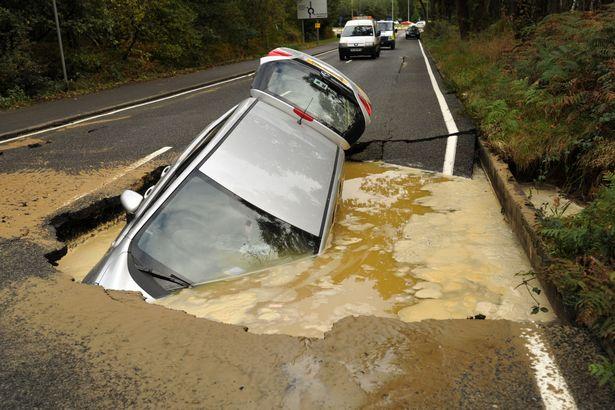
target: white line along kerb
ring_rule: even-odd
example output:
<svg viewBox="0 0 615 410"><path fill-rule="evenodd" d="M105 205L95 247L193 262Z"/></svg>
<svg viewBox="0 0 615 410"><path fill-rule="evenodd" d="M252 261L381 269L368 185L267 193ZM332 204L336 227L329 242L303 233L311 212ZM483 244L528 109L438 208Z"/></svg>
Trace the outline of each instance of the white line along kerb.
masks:
<svg viewBox="0 0 615 410"><path fill-rule="evenodd" d="M447 128L448 134L455 134L459 131L443 95L438 85L420 40L418 40L419 45L426 65L429 76L441 110L445 124ZM452 135L447 138L445 157L443 167L443 174L448 175L453 175L458 135Z"/></svg>
<svg viewBox="0 0 615 410"><path fill-rule="evenodd" d="M568 388L568 386L555 361L549 353L538 331L530 328L527 328L522 331L521 337L526 341L526 346L530 353L531 365L534 371L537 385L539 389L546 410L570 410L577 409L576 403Z"/></svg>
<svg viewBox="0 0 615 410"><path fill-rule="evenodd" d="M84 118L67 123L36 131L20 135L16 137L0 141L0 144L6 143L28 137L44 133L71 126L95 119L112 115L129 110L153 104L188 94L193 93L249 77L253 76L254 73L244 75L240 76L218 82L164 97L125 107Z"/></svg>
<svg viewBox="0 0 615 410"><path fill-rule="evenodd" d="M0 141L1 144L48 132L67 127L99 118L108 116L136 108L153 104L188 94L193 93L207 89L253 76L254 72L247 74L214 83L193 89L181 92L149 101L121 108L84 118L67 123L24 134L8 139ZM315 54L314 56L320 56L337 51L337 49Z"/></svg>

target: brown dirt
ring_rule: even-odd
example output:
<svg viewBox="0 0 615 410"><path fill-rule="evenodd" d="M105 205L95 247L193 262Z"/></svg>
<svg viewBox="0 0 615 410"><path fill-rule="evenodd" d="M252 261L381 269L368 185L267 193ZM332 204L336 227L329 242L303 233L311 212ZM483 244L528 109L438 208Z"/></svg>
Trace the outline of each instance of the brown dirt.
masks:
<svg viewBox="0 0 615 410"><path fill-rule="evenodd" d="M119 405L189 407L210 406L241 407L355 407L363 405L384 406L445 406L452 403L503 403L507 396L523 393L523 397L514 398L527 404L538 397L520 337L520 325L505 321L430 321L410 324L376 317L350 317L336 323L323 339L296 338L282 335L254 335L239 327L196 318L184 313L144 303L137 294L105 291L101 288L75 283L63 274L50 279L33 279L0 293L0 300L12 300L0 318L0 329L19 329L23 337L19 351L40 354L43 342L48 350L44 353L79 358L73 375L87 375L88 385L63 386L82 398L100 398L101 393L122 389L123 397L107 396L94 407Z"/></svg>

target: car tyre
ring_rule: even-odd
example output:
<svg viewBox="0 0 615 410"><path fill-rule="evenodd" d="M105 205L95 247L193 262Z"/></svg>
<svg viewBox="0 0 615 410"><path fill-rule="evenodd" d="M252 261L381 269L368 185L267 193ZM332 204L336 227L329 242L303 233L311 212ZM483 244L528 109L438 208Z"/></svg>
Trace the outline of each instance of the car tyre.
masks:
<svg viewBox="0 0 615 410"><path fill-rule="evenodd" d="M396 43L394 42L392 43L390 48L392 49L390 50L394 50L396 45Z"/></svg>
<svg viewBox="0 0 615 410"><path fill-rule="evenodd" d="M347 56L341 52L339 54L339 59L342 60L346 60L347 58Z"/></svg>

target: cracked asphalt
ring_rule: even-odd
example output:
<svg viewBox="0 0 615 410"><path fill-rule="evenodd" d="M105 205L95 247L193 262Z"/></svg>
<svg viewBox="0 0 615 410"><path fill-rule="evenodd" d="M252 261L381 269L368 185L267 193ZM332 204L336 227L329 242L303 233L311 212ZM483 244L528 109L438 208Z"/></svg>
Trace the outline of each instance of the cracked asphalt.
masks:
<svg viewBox="0 0 615 410"><path fill-rule="evenodd" d="M251 79L247 78L11 143L0 145L0 181L9 190L0 203L3 230L0 239L0 403L3 408L215 407L248 408L277 407L296 408L402 407L413 408L548 408L534 371L537 358L530 355L523 335L527 325L493 320L450 320L410 323L372 317L348 317L336 323L324 339L252 334L241 327L213 322L142 302L137 295L81 285L54 271L43 255L64 245L56 241L47 222L56 213L79 209L95 200L118 194L125 186L134 185L144 173L172 160L206 125L247 96ZM355 159L378 159L433 171L442 171L446 138L411 142L447 133L417 41L400 38L396 50L383 50L379 59L338 60L336 51L320 57L354 78L369 94L375 110L372 126L359 141L365 144L351 156ZM601 387L584 371L600 352L580 329L558 323L542 325L533 330L545 340L579 408L610 408L615 400L613 392ZM460 135L454 169L456 175L471 176L474 157L474 134ZM455 96L449 93L433 67L460 132L474 128ZM174 148L149 166L127 174L129 165L166 145ZM35 191L37 199L21 197Z"/></svg>

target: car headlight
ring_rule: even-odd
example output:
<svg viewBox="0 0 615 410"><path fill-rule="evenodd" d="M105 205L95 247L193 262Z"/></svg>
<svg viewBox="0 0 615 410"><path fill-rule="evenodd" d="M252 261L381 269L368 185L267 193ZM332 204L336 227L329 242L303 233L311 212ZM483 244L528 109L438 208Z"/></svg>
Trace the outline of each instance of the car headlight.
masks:
<svg viewBox="0 0 615 410"><path fill-rule="evenodd" d="M374 42L373 41L367 42L366 40L365 45L366 46L373 46L374 44Z"/></svg>

